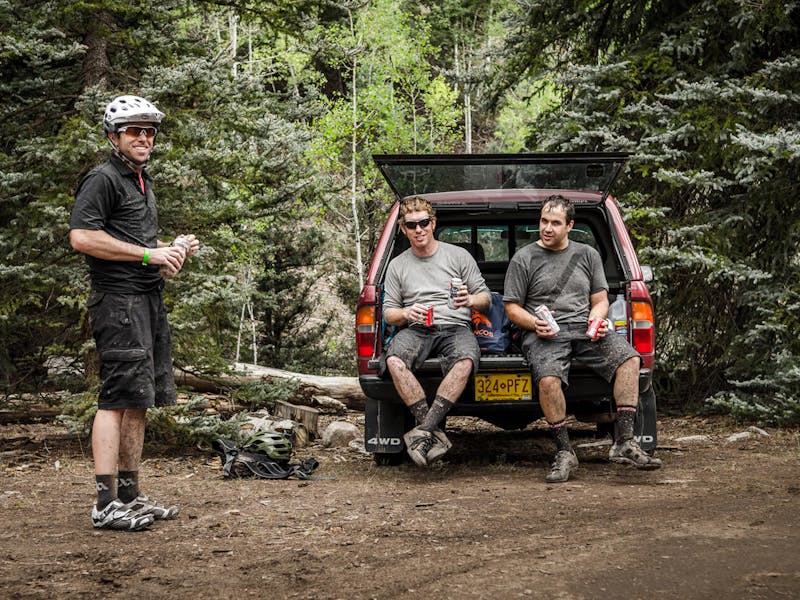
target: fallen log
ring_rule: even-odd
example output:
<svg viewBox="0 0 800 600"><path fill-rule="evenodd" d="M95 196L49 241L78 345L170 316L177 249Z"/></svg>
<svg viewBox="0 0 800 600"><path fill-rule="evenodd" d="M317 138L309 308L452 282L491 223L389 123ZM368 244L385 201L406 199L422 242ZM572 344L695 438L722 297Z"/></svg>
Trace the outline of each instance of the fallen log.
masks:
<svg viewBox="0 0 800 600"><path fill-rule="evenodd" d="M213 376L207 376L182 369L175 368L176 385L187 387L199 392L211 392L218 393L226 389L234 388L244 384L275 379L296 380L300 386L300 398L293 398L291 403L311 406L324 405L323 401L316 401L315 396L324 396L338 400L351 410L364 410L365 398L356 377L330 376L322 376L292 372L264 366L242 363L234 363L232 374Z"/></svg>

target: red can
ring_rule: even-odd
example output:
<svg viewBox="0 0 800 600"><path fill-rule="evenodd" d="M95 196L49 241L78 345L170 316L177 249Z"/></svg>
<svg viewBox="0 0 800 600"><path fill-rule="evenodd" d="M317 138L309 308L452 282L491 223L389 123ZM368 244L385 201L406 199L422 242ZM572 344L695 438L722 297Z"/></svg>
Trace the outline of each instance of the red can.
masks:
<svg viewBox="0 0 800 600"><path fill-rule="evenodd" d="M432 326L434 321L434 310L433 306L429 306L427 309L426 314L425 326Z"/></svg>
<svg viewBox="0 0 800 600"><path fill-rule="evenodd" d="M600 325L605 320L598 317L596 317L590 320L588 330L587 328L586 335L594 341L598 340Z"/></svg>

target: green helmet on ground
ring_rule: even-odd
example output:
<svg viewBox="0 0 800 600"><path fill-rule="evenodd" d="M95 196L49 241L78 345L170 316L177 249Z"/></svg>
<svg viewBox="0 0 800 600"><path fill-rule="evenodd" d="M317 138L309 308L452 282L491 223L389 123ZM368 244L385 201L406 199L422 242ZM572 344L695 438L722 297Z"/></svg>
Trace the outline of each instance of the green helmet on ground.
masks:
<svg viewBox="0 0 800 600"><path fill-rule="evenodd" d="M276 461L286 461L290 460L292 451L292 443L288 437L283 434L273 431L262 431L253 435L246 441L242 447L243 450L263 454Z"/></svg>

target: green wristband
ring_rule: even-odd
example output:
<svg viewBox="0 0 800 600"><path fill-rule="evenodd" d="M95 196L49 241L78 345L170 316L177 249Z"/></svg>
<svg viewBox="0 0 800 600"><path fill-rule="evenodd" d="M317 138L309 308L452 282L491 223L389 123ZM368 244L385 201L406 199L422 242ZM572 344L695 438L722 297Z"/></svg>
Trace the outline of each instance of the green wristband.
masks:
<svg viewBox="0 0 800 600"><path fill-rule="evenodd" d="M142 259L142 263L143 265L147 265L149 261L150 257L150 255L149 248L145 247L144 254Z"/></svg>

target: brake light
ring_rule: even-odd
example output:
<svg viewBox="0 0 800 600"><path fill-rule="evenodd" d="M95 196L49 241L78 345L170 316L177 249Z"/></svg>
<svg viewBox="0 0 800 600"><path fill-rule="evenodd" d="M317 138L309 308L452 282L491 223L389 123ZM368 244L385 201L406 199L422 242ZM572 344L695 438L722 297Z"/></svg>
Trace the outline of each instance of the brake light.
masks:
<svg viewBox="0 0 800 600"><path fill-rule="evenodd" d="M654 340L655 336L654 323L654 315L652 306L649 302L632 301L632 339L634 348L641 354L652 354L654 351Z"/></svg>
<svg viewBox="0 0 800 600"><path fill-rule="evenodd" d="M356 314L356 342L357 354L359 358L369 358L373 356L375 342L376 322L374 305L366 305L358 308Z"/></svg>

